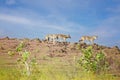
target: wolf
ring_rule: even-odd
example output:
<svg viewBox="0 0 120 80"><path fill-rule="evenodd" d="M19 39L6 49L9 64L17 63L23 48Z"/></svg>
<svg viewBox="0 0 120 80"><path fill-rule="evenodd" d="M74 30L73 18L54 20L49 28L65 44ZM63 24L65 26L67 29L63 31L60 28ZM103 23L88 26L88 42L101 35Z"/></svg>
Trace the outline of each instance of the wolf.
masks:
<svg viewBox="0 0 120 80"><path fill-rule="evenodd" d="M45 36L45 40L47 40L47 42L51 42L55 43L56 42L56 38L57 40L58 38L56 34L49 34Z"/></svg>
<svg viewBox="0 0 120 80"><path fill-rule="evenodd" d="M57 37L58 39L64 41L62 42L66 42L66 38L67 39L72 37L69 35L61 34L57 34Z"/></svg>
<svg viewBox="0 0 120 80"><path fill-rule="evenodd" d="M56 42L57 40L61 42L61 40L65 42L66 42L67 37L68 38L72 38L71 37L70 35L60 34L49 34L45 36L45 38L49 43L49 41Z"/></svg>
<svg viewBox="0 0 120 80"><path fill-rule="evenodd" d="M81 41L84 42L86 40L92 43L93 45L94 41L95 40L99 37L97 36L82 36L80 40L78 41L81 42Z"/></svg>

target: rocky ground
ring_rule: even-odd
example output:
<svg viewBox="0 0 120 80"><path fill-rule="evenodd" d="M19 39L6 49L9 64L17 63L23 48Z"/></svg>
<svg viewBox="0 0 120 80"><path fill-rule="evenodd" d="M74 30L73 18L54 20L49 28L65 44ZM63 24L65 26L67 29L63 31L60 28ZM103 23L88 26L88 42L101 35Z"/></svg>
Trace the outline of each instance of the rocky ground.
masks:
<svg viewBox="0 0 120 80"><path fill-rule="evenodd" d="M39 38L33 39L31 39L31 40L27 38L21 39L19 39L6 37L4 38L0 38L0 59L1 57L0 65L3 65L2 59L8 60L9 61L5 64L15 64L13 63L16 58L20 56L17 53L13 59L9 58L8 53L8 51L15 51L17 46L19 45L22 40L25 44L24 50L30 51L31 53L31 57L34 56L37 58L38 62L42 62L47 61L46 56L51 58L56 57L62 59L60 60L64 60L71 61L71 57L75 56L79 56L83 53L81 53L81 49L84 49L88 47L88 46L92 46L94 51L97 52L101 51L104 52L105 56L106 56L106 60L108 61L110 66L109 69L110 67L110 72L114 73L115 74L120 74L120 49L116 46L111 47L107 47L102 45L96 44L96 43L92 45L88 45L85 43L75 43L65 42L67 43L63 42L57 42L56 44L52 44L50 41L49 43L43 40L37 39Z"/></svg>

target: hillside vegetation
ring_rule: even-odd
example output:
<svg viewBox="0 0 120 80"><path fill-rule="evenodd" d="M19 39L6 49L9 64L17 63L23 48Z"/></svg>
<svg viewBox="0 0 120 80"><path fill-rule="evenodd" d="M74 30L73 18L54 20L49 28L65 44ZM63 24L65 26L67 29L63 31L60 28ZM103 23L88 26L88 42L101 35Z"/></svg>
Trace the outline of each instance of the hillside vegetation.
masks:
<svg viewBox="0 0 120 80"><path fill-rule="evenodd" d="M0 41L0 80L120 80L120 50L117 46L109 47L108 47L94 43L94 44L89 45L85 43L81 43L77 42L78 43L62 42L58 42L55 44L49 43L43 40L38 39L38 38L29 40L28 38L20 39L5 37L7 38L1 38Z"/></svg>

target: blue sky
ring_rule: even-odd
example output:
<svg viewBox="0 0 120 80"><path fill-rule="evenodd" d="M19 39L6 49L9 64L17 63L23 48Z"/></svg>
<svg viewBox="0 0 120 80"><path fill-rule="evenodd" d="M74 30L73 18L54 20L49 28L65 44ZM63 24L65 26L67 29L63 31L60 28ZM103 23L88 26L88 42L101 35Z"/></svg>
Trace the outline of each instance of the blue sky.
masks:
<svg viewBox="0 0 120 80"><path fill-rule="evenodd" d="M43 39L46 34L52 34L57 33L70 34L72 38L69 40L72 41L77 42L80 38L81 36L88 35L98 35L98 40L97 38L96 43L100 43L99 44L111 46L116 45L120 46L120 0L0 0L0 37L4 37L6 36L19 38L23 38L25 37L30 38L34 38L39 37L37 38Z"/></svg>

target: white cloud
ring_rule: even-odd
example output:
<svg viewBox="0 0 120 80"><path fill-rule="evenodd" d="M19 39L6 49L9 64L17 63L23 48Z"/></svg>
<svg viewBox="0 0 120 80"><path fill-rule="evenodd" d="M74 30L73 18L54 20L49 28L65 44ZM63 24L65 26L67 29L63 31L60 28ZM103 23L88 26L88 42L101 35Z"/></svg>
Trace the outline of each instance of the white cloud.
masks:
<svg viewBox="0 0 120 80"><path fill-rule="evenodd" d="M60 25L58 22L58 25L55 21L55 23L51 21L49 23L49 20L45 19L44 20L31 18L26 18L21 16L17 16L5 14L0 14L0 20L5 22L6 23L10 24L9 23L20 25L22 26L23 25L27 25L23 27L26 27L24 28L33 29L35 28L42 29L46 28L47 30L47 28L52 29L53 29L65 32L70 32L74 30L70 27L74 27L75 26L71 25L71 23L66 22L67 23L63 24L64 22L60 22Z"/></svg>
<svg viewBox="0 0 120 80"><path fill-rule="evenodd" d="M75 11L77 9L78 10L82 10L80 11L84 10L89 9L93 2L94 4L95 0L30 0L32 1L26 0L20 0L19 2L25 5L26 5L31 8L32 5L33 8L42 9L45 11L49 12L50 13L63 14L62 12L64 11L65 12Z"/></svg>
<svg viewBox="0 0 120 80"><path fill-rule="evenodd" d="M69 32L75 33L84 32L86 28L83 26L77 23L69 21L67 16L64 16L60 14L56 14L52 13L45 15L40 14L42 13L36 12L33 10L26 8L21 8L23 7L15 9L5 8L0 8L0 10L3 12L0 12L0 20L5 21L3 22L8 22L19 25L19 26L26 25L25 27L29 29L33 29L36 28L41 29L39 28L43 29L47 28L60 31L63 32L61 31L68 33L66 32L71 33Z"/></svg>
<svg viewBox="0 0 120 80"><path fill-rule="evenodd" d="M8 15L4 14L0 14L0 20L11 22L17 24L15 23L24 24L29 24L30 26L31 22L31 21L25 18L21 17Z"/></svg>

